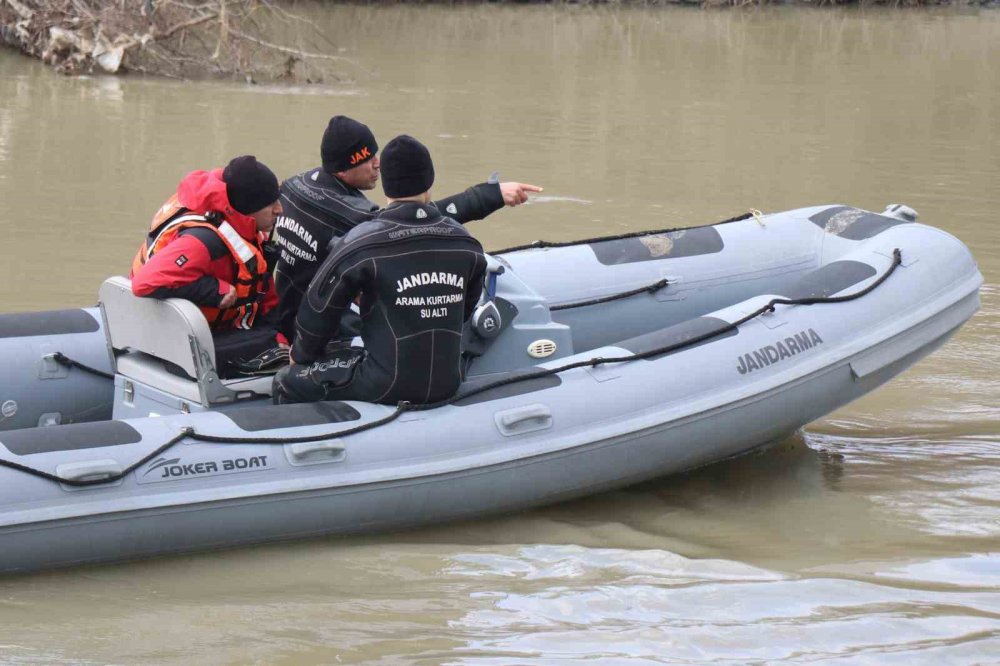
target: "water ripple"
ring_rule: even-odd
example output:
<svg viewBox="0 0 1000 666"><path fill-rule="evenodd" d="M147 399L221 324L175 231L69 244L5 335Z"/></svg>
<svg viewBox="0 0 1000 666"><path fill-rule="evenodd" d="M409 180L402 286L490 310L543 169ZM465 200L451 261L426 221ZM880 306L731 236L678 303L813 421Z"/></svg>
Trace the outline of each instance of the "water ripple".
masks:
<svg viewBox="0 0 1000 666"><path fill-rule="evenodd" d="M456 556L448 574L500 582L512 576L537 583L524 591L508 583L474 595L482 606L449 625L452 630L471 636L448 663L522 663L541 664L596 660L602 663L704 663L711 660L746 663L780 660L796 663L834 663L841 659L878 661L887 654L916 659L960 659L963 654L986 654L1000 643L1000 555L914 563L874 571L872 580L824 577L794 578L732 562L688 559L662 551L587 550L576 547L532 546L500 558L469 554ZM939 584L943 578L969 589L944 591L914 587L918 583ZM536 585L551 577L551 585ZM647 582L636 582L636 572Z"/></svg>

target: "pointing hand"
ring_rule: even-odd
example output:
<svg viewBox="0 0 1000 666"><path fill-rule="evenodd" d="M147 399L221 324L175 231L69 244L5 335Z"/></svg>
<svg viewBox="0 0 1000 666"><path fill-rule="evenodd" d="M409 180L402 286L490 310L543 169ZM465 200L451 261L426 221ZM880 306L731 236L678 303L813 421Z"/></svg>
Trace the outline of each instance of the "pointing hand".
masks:
<svg viewBox="0 0 1000 666"><path fill-rule="evenodd" d="M534 185L516 182L504 182L499 184L505 205L512 207L522 204L528 201L528 193L535 193L543 191L543 188Z"/></svg>

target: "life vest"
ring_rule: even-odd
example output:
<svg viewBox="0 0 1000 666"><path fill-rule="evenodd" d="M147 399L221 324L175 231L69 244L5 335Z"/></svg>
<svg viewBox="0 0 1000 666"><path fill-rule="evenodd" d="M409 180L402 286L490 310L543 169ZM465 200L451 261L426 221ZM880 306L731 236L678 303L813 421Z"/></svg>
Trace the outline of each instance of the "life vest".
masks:
<svg viewBox="0 0 1000 666"><path fill-rule="evenodd" d="M158 251L169 243L183 230L200 227L211 229L226 246L237 269L237 275L235 280L236 300L232 307L223 309L209 306L199 306L212 329L240 328L249 330L261 305L268 280L267 265L261 250L256 244L249 243L219 214L194 214L180 204L175 194L162 206L152 220L149 234L137 253L132 263L133 276Z"/></svg>

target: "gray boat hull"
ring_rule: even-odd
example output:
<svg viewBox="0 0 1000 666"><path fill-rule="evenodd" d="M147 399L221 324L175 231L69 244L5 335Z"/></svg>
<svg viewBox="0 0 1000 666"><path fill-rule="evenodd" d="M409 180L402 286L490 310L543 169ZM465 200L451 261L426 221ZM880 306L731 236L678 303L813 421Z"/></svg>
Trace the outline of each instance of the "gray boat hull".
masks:
<svg viewBox="0 0 1000 666"><path fill-rule="evenodd" d="M679 472L751 451L783 437L880 386L944 343L978 310L981 278L967 249L953 237L921 224L891 224L859 239L844 238L813 220L829 206L766 217L767 227L719 230L724 246L741 233L760 235L761 245L740 249L751 254L773 246L784 224L803 240L793 262L756 273L769 290L745 298L744 285L729 295L707 294L702 279L724 281L719 265L707 263L711 253L619 263L639 281L666 271L678 274L673 291L646 299L659 305L651 332L633 310L623 309L622 338L606 331L618 322L577 312L555 323L520 291L524 284L546 284L545 298L566 303L596 292L621 289L626 280L611 267L602 281L573 280L569 268L545 281L561 251L529 250L504 257L514 276L497 293L518 307L518 324L503 332L520 344L539 332L564 334L566 348L532 367L555 367L583 358L620 358L653 350L713 323L733 323L785 291L808 290L844 295L864 288L892 267L892 249L901 248L904 263L868 296L842 303L784 307L695 346L641 360L572 369L553 379L525 381L430 411L408 413L387 425L339 438L336 433L385 417L393 408L363 403L276 407L264 404L0 433L1 457L59 475L123 468L185 429L249 440L241 444L212 444L186 439L116 483L75 489L8 469L0 469L0 571L10 572L159 555L321 535L384 531L511 511L582 496ZM512 368L510 345L496 344L481 356L480 377L499 376L505 354ZM253 438L321 435L329 434L316 444L252 442ZM582 253L565 261L579 270L588 257Z"/></svg>
<svg viewBox="0 0 1000 666"><path fill-rule="evenodd" d="M112 417L113 389L111 380L61 365L51 358L56 351L108 374L112 369L99 309L92 308L30 313L0 314L0 357L4 362L5 369L0 381L0 431L42 426L106 420Z"/></svg>

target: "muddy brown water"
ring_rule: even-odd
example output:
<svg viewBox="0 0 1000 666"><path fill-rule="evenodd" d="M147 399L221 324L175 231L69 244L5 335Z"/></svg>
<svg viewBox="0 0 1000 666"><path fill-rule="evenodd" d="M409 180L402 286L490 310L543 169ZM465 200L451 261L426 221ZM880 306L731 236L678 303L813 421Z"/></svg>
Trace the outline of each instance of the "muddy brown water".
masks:
<svg viewBox="0 0 1000 666"><path fill-rule="evenodd" d="M527 513L378 537L318 540L0 580L0 661L7 663L323 663L440 664L686 663L961 664L1000 662L1000 10L764 10L759 12L516 6L416 7L306 7L304 11L358 66L344 64L351 81L325 86L268 86L123 78L64 78L12 53L0 52L1 312L92 305L103 276L125 272L148 219L183 174L249 151L286 176L318 164L318 140L329 115L343 113L365 119L383 142L404 131L427 142L437 163L439 195L484 179L492 172L546 186L532 204L471 225L487 247L713 222L752 208L774 211L822 203L845 203L877 211L889 203L904 202L972 247L985 277L982 311L945 347L887 386L764 452L668 479Z"/></svg>

